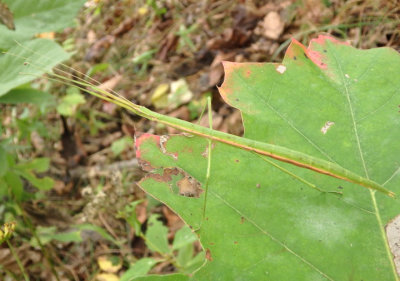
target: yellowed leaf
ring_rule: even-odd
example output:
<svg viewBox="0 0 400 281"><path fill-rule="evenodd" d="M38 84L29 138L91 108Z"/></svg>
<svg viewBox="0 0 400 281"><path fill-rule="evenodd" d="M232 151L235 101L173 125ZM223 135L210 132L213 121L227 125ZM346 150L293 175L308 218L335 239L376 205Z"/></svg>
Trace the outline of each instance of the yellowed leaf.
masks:
<svg viewBox="0 0 400 281"><path fill-rule="evenodd" d="M169 89L169 85L165 83L158 85L153 94L151 98L152 104L157 108L164 108L168 106L168 98L167 94Z"/></svg>
<svg viewBox="0 0 400 281"><path fill-rule="evenodd" d="M117 263L106 256L99 256L97 260L99 266L101 270L110 273L114 273L118 271L122 266L122 264L120 260L116 260L117 262Z"/></svg>
<svg viewBox="0 0 400 281"><path fill-rule="evenodd" d="M149 10L147 5L146 5L142 6L142 7L138 9L138 14L141 16L143 16L147 14Z"/></svg>
<svg viewBox="0 0 400 281"><path fill-rule="evenodd" d="M96 281L118 281L120 280L118 276L112 273L101 273L96 276Z"/></svg>

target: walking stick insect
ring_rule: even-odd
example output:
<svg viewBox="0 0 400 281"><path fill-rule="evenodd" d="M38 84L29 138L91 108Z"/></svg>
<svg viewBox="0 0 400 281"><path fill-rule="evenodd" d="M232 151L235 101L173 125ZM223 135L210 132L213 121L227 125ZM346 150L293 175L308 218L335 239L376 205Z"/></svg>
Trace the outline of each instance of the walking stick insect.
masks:
<svg viewBox="0 0 400 281"><path fill-rule="evenodd" d="M210 141L215 141L220 142L240 148L260 155L264 160L268 157L314 171L323 174L350 182L377 191L381 192L391 197L395 197L395 193L385 188L384 186L344 168L337 164L280 146L233 135L195 124L169 116L160 114L134 103L112 90L107 91L98 87L99 82L73 69L77 73L84 76L88 81L75 75L71 78L64 76L70 73L58 68L55 69L62 74L53 73L49 73L49 79L57 81L80 89L94 96L122 107L131 112L147 119L161 123L184 132L206 138ZM31 66L38 69L43 69L43 66L33 65L26 58L10 53L4 52L7 54L21 59L21 63ZM71 69L71 68L61 63L61 66ZM28 75L30 73L22 73ZM46 58L39 54L41 57Z"/></svg>

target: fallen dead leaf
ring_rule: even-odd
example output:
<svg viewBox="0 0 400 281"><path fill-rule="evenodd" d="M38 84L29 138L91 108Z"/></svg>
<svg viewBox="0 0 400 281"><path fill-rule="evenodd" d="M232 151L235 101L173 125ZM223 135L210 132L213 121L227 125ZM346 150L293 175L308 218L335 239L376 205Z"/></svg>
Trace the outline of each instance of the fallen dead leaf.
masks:
<svg viewBox="0 0 400 281"><path fill-rule="evenodd" d="M279 38L283 31L285 25L280 16L279 13L275 12L276 11L271 11L265 16L263 21L261 22L260 23L261 30L255 31L255 32L260 34L266 37L267 38L275 40Z"/></svg>
<svg viewBox="0 0 400 281"><path fill-rule="evenodd" d="M108 80L98 86L96 87L98 88L107 91L114 89L117 84L122 80L122 75L115 75L115 76Z"/></svg>

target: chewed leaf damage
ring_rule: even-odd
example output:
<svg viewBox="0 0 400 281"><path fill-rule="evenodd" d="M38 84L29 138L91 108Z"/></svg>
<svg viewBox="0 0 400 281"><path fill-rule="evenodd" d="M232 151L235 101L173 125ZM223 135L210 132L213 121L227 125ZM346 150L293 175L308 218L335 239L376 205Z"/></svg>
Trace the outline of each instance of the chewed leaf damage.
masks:
<svg viewBox="0 0 400 281"><path fill-rule="evenodd" d="M185 171L177 167L159 167L147 161L145 156L150 150L146 145L156 145L162 153L171 157L176 161L178 158L177 153L172 153L167 151L166 144L170 137L168 136L158 136L150 134L144 134L136 138L136 155L143 170L149 172L145 178L151 178L157 181L168 184L172 193L187 197L199 197L203 190L201 187L201 183Z"/></svg>
<svg viewBox="0 0 400 281"><path fill-rule="evenodd" d="M136 156L139 160L141 158L142 154L142 144L147 141L152 141L158 144L160 143L160 136L144 133L145 134L135 136L135 140Z"/></svg>
<svg viewBox="0 0 400 281"><path fill-rule="evenodd" d="M391 252L393 256L393 260L397 271L397 273L400 277L400 215L396 217L387 224L385 228L387 238L390 249Z"/></svg>

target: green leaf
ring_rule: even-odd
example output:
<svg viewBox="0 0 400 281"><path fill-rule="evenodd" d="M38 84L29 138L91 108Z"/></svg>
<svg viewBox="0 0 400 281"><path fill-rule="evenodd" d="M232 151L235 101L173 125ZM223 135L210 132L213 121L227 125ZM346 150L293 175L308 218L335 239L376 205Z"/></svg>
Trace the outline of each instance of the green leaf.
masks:
<svg viewBox="0 0 400 281"><path fill-rule="evenodd" d="M6 182L5 181L4 177L0 177L0 200L4 197L8 195L8 186Z"/></svg>
<svg viewBox="0 0 400 281"><path fill-rule="evenodd" d="M86 75L88 76L92 76L100 72L102 72L108 69L109 65L108 63L99 63L94 65L87 71Z"/></svg>
<svg viewBox="0 0 400 281"><path fill-rule="evenodd" d="M199 239L192 231L189 227L186 225L176 232L172 247L174 251L178 249L177 262L182 269L180 272L191 273L198 268L204 263L204 257L205 253L201 252L194 257L194 247L193 243Z"/></svg>
<svg viewBox="0 0 400 281"><path fill-rule="evenodd" d="M137 217L136 208L137 205L143 202L143 200L138 200L130 203L125 206L123 210L119 212L117 217L125 219L128 223L134 230L136 236L140 236L141 234L141 224L138 219Z"/></svg>
<svg viewBox="0 0 400 281"><path fill-rule="evenodd" d="M7 54L0 54L0 96L4 95L12 89L20 85L24 84L49 71L58 64L69 57L69 55L63 51L59 45L52 41L41 39L37 39L25 42L23 47L18 45L8 50ZM45 53L46 57L42 56L41 53ZM30 62L27 64L23 64L26 62Z"/></svg>
<svg viewBox="0 0 400 281"><path fill-rule="evenodd" d="M132 265L129 268L125 273L121 276L120 281L125 281L138 280L134 278L145 275L150 271L152 267L158 263L157 261L151 258L142 258Z"/></svg>
<svg viewBox="0 0 400 281"><path fill-rule="evenodd" d="M163 276L157 275L152 275L140 277L131 280L134 281L188 281L189 279L189 277L185 275L179 274L172 274L168 275L161 275Z"/></svg>
<svg viewBox="0 0 400 281"><path fill-rule="evenodd" d="M43 191L50 190L54 185L54 180L49 177L38 178L32 171L28 170L18 170L17 173L28 181L35 187L40 190L45 190Z"/></svg>
<svg viewBox="0 0 400 281"><path fill-rule="evenodd" d="M54 180L49 177L38 178L34 172L42 173L48 170L50 162L50 159L46 158L36 158L32 160L25 163L20 163L14 166L14 170L15 174L20 175L32 184L32 185L40 190L48 190L52 188L54 184Z"/></svg>
<svg viewBox="0 0 400 281"><path fill-rule="evenodd" d="M47 171L49 168L50 163L50 159L48 158L34 158L34 159L28 162L24 163L20 163L15 166L19 169L28 170L33 170L40 173L43 172Z"/></svg>
<svg viewBox="0 0 400 281"><path fill-rule="evenodd" d="M37 234L42 244L46 244L52 241L53 240L55 240L66 243L73 242L77 243L82 242L81 233L79 230L75 230L63 232L57 232L57 227L53 226L48 227L38 226L37 229ZM37 240L33 237L30 242L32 246L38 247Z"/></svg>
<svg viewBox="0 0 400 281"><path fill-rule="evenodd" d="M14 89L10 91L4 95L0 97L0 103L5 104L13 104L28 103L35 104L39 105L47 103L51 103L55 100L53 96L46 92L44 92L39 90L31 89L27 88L29 89Z"/></svg>
<svg viewBox="0 0 400 281"><path fill-rule="evenodd" d="M197 270L206 263L206 253L203 251L199 253L195 256L189 257L187 257L187 253L186 251L183 253L179 252L178 261L180 263L184 266L181 272L187 274L191 274Z"/></svg>
<svg viewBox="0 0 400 281"><path fill-rule="evenodd" d="M189 279L198 281L210 280L398 280L384 226L400 214L399 201L354 184L320 174L218 142L213 143L210 177L208 183L207 209L203 220L204 191L198 197L186 197L174 191L182 188L172 175L180 174L192 179L189 188L205 189L208 141L199 137L183 136L159 137L146 134L137 139L137 156L155 170L139 183L143 189L166 204L198 232L202 245L206 249L208 262ZM329 161L363 177L374 181L395 192L400 193L400 152L398 142L400 138L400 97L398 75L400 71L400 56L395 50L387 48L359 50L324 35L312 41L308 50L294 39L281 64L242 63L225 63L225 81L220 90L225 101L241 111L245 129L245 137L256 141L275 144ZM342 195L318 191L315 187L329 191L342 191Z"/></svg>
<svg viewBox="0 0 400 281"><path fill-rule="evenodd" d="M88 224L81 224L79 225L78 225L73 226L77 228L81 231L85 230L88 231L93 231L99 234L105 239L110 241L114 243L114 244L118 244L118 242L105 230L103 228L96 225Z"/></svg>
<svg viewBox="0 0 400 281"><path fill-rule="evenodd" d="M5 150L1 145L0 148L0 177L1 177L7 172L8 168L8 164L7 155Z"/></svg>
<svg viewBox="0 0 400 281"><path fill-rule="evenodd" d="M67 1L63 0L2 0L3 3L6 4L13 14L15 30L9 30L7 27L0 25L0 34L3 34L0 38L0 48L9 48L15 45L15 40L21 42L33 37L36 34L53 31L58 31L73 25L73 19L86 0L71 0Z"/></svg>
<svg viewBox="0 0 400 281"><path fill-rule="evenodd" d="M122 153L125 149L127 147L133 145L133 141L132 138L127 136L119 139L112 143L111 148L112 151L115 156L117 156Z"/></svg>
<svg viewBox="0 0 400 281"><path fill-rule="evenodd" d="M116 241L102 228L98 226L90 224L81 224L79 225L73 225L70 230L62 232L58 232L56 226L46 227L41 227L39 226L38 230L38 234L42 243L45 244L53 240L56 240L62 242L74 242L79 243L83 241L83 231L90 231L94 232L98 234L104 238L116 244ZM31 242L32 245L36 246L37 243L35 239L32 239ZM86 234L87 236L91 234Z"/></svg>
<svg viewBox="0 0 400 281"><path fill-rule="evenodd" d="M159 216L159 215L155 214L151 215L148 221L148 228L146 232L145 237L146 245L153 251L166 254L170 253L171 251L168 244L167 236L168 232L168 228L163 225L161 221L158 220Z"/></svg>
<svg viewBox="0 0 400 281"><path fill-rule="evenodd" d="M196 240L197 242L197 237L187 225L184 226L176 232L173 243L172 248L174 250L176 250L186 246L189 245L193 244Z"/></svg>
<svg viewBox="0 0 400 281"><path fill-rule="evenodd" d="M183 247L178 251L177 259L177 263L183 268L187 267L186 266L190 261L193 257L194 252L194 248L193 245L187 245Z"/></svg>
<svg viewBox="0 0 400 281"><path fill-rule="evenodd" d="M78 105L83 104L85 103L85 99L83 95L80 93L78 89L74 88L69 88L68 91L67 95L62 98L57 108L58 113L65 116L72 116L75 112Z"/></svg>
<svg viewBox="0 0 400 281"><path fill-rule="evenodd" d="M21 201L23 198L24 189L23 188L23 183L19 175L18 174L13 172L14 171L10 171L5 174L4 179L5 182L13 194L15 199L19 201Z"/></svg>

